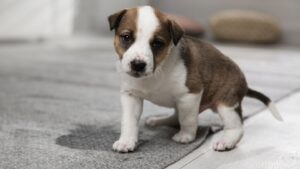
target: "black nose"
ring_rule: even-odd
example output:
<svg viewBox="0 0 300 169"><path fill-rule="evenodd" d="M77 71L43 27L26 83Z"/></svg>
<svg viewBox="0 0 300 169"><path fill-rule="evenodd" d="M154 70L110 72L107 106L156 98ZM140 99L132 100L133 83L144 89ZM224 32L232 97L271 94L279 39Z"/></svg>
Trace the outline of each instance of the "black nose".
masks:
<svg viewBox="0 0 300 169"><path fill-rule="evenodd" d="M145 71L146 63L144 61L138 60L134 60L130 62L131 66L131 68L133 71L140 72L144 72Z"/></svg>

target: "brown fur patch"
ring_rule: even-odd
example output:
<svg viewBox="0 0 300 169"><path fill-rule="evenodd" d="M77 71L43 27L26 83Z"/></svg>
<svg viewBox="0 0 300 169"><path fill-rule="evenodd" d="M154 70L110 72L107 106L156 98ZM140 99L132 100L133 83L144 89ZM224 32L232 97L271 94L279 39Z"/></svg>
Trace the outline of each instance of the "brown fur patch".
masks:
<svg viewBox="0 0 300 169"><path fill-rule="evenodd" d="M170 54L172 44L173 42L175 46L176 45L183 35L183 31L179 25L167 15L164 13L156 9L154 9L154 10L159 22L159 26L155 32L152 40L157 36L164 40L165 44L164 48L158 51L153 51L155 64L156 65L160 64L160 63L167 58Z"/></svg>
<svg viewBox="0 0 300 169"><path fill-rule="evenodd" d="M155 65L159 65L162 61L166 59L167 56L169 56L171 50L171 46L172 40L170 32L168 31L169 29L169 19L166 14L163 13L155 9L155 14L157 17L159 22L159 26L156 30L153 35L153 39L152 37L151 41L158 37L163 40L164 44L165 44L163 48L159 50L153 50L152 48L152 53L153 51Z"/></svg>
<svg viewBox="0 0 300 169"><path fill-rule="evenodd" d="M122 45L121 37L122 33L126 32L130 32L132 34L133 38L134 39L135 39L137 30L137 8L130 8L132 9L127 9L126 13L123 15L118 26L115 31L114 44L115 49L118 54L120 59L122 59L122 57L125 52L129 47L123 44Z"/></svg>
<svg viewBox="0 0 300 169"><path fill-rule="evenodd" d="M189 89L191 93L198 93L202 90L204 90L202 99L201 104L201 111L207 108L212 108L214 111L218 104L224 104L228 106L232 106L237 103L241 103L241 102L247 91L247 84L244 76L239 67L229 58L225 56L219 51L211 45L201 41L189 37L185 37L182 41L181 46L182 50L181 52L181 56L187 68L187 74L186 85Z"/></svg>

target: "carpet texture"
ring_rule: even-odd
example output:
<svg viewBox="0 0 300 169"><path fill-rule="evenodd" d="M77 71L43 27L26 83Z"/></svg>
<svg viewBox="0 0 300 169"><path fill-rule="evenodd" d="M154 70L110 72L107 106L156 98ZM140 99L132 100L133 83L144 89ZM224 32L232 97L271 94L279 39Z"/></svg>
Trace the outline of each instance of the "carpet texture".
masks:
<svg viewBox="0 0 300 169"><path fill-rule="evenodd" d="M114 153L111 149L112 144L119 137L121 112L119 100L119 78L114 66L116 57L112 47L104 47L100 45L96 47L71 48L63 45L35 44L31 45L5 46L0 48L0 158L0 169L87 169L94 168L109 169L128 168L132 169L147 168L155 169L163 168L178 160L202 144L208 133L208 127L200 127L196 141L186 145L177 144L170 139L177 130L173 128L163 127L151 129L145 127L141 121L141 125L139 146L136 152L127 154ZM259 83L263 80L257 80L255 84L274 99L278 99L291 91L292 87L287 90L267 89ZM171 110L157 107L146 102L142 119L146 116L171 112ZM245 114L248 115L262 108L261 104L246 100ZM202 124L216 122L208 118L202 118Z"/></svg>
<svg viewBox="0 0 300 169"><path fill-rule="evenodd" d="M119 78L114 68L115 56L111 48L68 50L58 47L34 46L1 48L0 52L1 56L0 71L0 169L7 169L82 169L99 168L103 169L120 168L163 168L174 162L193 150L203 142L208 132L208 128L199 128L197 140L191 144L183 145L171 141L171 137L178 129L164 127L149 129L145 127L142 120L141 126L139 146L136 152L127 154L119 154L111 150L112 145L119 137L121 113L119 99ZM166 111L146 103L145 111L149 116L152 111L156 113Z"/></svg>

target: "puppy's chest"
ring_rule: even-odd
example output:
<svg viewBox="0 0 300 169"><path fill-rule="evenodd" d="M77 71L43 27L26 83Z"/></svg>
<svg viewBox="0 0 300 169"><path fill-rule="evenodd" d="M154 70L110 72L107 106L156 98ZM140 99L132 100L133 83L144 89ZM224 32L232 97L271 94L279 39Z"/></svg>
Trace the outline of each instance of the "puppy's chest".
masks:
<svg viewBox="0 0 300 169"><path fill-rule="evenodd" d="M187 70L182 60L175 55L171 58L174 60L169 60L162 66L164 66L159 73L149 78L141 79L123 78L123 82L122 86L123 90L126 90L139 97L149 101L155 104L166 107L175 107L177 100L185 94L189 92L189 90L186 85L187 75Z"/></svg>
<svg viewBox="0 0 300 169"><path fill-rule="evenodd" d="M133 94L138 96L155 104L166 107L175 107L176 103L176 99L177 99L181 96L188 91L185 85L185 80L186 79L182 78L175 79L171 77L167 78L161 79L157 79L152 81L147 81L144 83L139 85L135 85L135 87L131 88L131 92L133 92Z"/></svg>
<svg viewBox="0 0 300 169"><path fill-rule="evenodd" d="M143 96L144 98L145 99L150 101L161 106L170 107L174 107L175 105L175 101L176 97L178 94L171 85L172 84L166 83L164 83L160 85L153 89L148 90L146 89L144 90L145 92Z"/></svg>

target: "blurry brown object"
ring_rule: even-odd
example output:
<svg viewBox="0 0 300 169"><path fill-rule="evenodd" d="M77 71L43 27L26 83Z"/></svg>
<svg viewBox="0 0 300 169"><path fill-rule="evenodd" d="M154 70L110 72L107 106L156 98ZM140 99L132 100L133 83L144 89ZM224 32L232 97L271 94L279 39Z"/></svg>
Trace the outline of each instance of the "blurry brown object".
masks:
<svg viewBox="0 0 300 169"><path fill-rule="evenodd" d="M281 32L279 25L274 17L258 12L251 11L235 10L231 10L227 11L221 12L215 15L210 18L210 24L214 37L218 40L245 42L264 43L272 43L278 41L280 36Z"/></svg>
<svg viewBox="0 0 300 169"><path fill-rule="evenodd" d="M204 35L204 30L201 25L197 22L191 19L185 17L174 15L170 15L169 13L169 17L176 21L184 30L187 35L193 36L200 37Z"/></svg>

